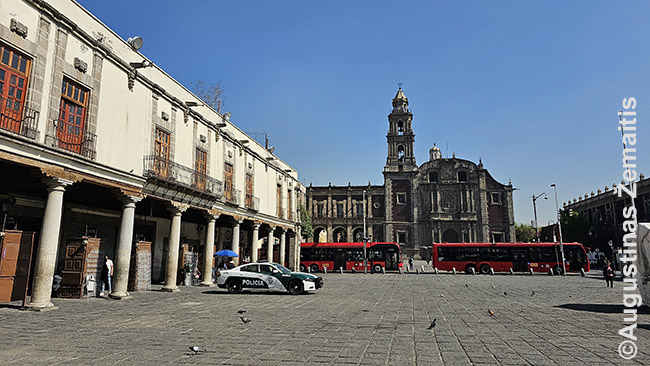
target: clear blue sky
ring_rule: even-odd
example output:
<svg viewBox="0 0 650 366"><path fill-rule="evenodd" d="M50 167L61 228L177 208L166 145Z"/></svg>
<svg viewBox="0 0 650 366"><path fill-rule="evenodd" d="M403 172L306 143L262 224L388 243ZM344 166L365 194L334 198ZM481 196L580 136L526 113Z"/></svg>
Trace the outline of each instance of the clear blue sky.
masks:
<svg viewBox="0 0 650 366"><path fill-rule="evenodd" d="M227 110L232 112L232 121L246 132L268 132L277 155L298 170L303 184L383 184L382 172L387 153L386 134L391 101L400 80L414 115L415 149L418 165L428 160L428 150L435 142L444 152L477 162L480 156L491 175L504 184L513 179L516 221L529 223L533 216L531 195L547 191L551 199L538 201L539 222L545 224L555 216L551 183L557 183L560 203L621 180L621 144L617 113L624 97L637 97L639 118L638 139L639 171L650 177L650 1L419 1L415 2L375 1L86 1L81 3L124 39L137 34L144 38L142 53L186 86L200 78L211 84L220 81L227 88Z"/></svg>

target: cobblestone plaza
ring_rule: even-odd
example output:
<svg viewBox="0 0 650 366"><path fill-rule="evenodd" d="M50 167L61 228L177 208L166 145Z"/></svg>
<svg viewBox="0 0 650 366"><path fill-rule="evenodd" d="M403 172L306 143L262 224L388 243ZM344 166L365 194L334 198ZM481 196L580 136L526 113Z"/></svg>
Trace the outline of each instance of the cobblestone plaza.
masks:
<svg viewBox="0 0 650 366"><path fill-rule="evenodd" d="M280 294L231 294L215 287L184 287L180 293L165 293L158 291L136 292L127 300L117 301L96 298L81 300L52 299L59 310L44 312L20 311L16 302L0 307L1 334L0 364L11 365L143 364L302 365L307 364L366 365L495 365L583 365L642 364L650 362L650 317L646 307L639 316L637 331L639 352L634 361L624 363L616 350L622 338L617 334L622 322L622 282L616 282L613 290L607 288L596 272L584 278L574 275L565 278L540 275L509 275L481 276L441 274L323 274L325 287L313 294L295 296ZM251 324L242 324L237 310L245 310ZM187 347L196 345L206 350L193 355ZM437 319L435 330L427 330L433 319Z"/></svg>

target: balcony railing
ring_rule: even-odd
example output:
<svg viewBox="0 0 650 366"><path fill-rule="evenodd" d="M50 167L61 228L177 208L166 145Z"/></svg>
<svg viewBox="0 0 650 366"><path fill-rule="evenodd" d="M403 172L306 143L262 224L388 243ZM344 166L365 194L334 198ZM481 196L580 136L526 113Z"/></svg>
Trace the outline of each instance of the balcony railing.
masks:
<svg viewBox="0 0 650 366"><path fill-rule="evenodd" d="M196 170L194 170L169 160L155 155L144 156L144 176L154 178L208 194L219 199L222 195L222 182Z"/></svg>
<svg viewBox="0 0 650 366"><path fill-rule="evenodd" d="M46 136L46 144L55 147L76 153L92 160L96 159L96 147L97 135L77 126L60 121L57 120L54 131Z"/></svg>
<svg viewBox="0 0 650 366"><path fill-rule="evenodd" d="M259 211L260 199L257 197L250 195L246 195L245 200L245 207L250 210Z"/></svg>
<svg viewBox="0 0 650 366"><path fill-rule="evenodd" d="M37 125L39 112L33 109L26 107L18 102L10 99L0 98L0 129L14 133L34 140L37 139L38 135Z"/></svg>
<svg viewBox="0 0 650 366"><path fill-rule="evenodd" d="M223 196L225 200L225 202L238 206L240 205L240 201L241 191L237 189L231 188L230 191L226 191Z"/></svg>

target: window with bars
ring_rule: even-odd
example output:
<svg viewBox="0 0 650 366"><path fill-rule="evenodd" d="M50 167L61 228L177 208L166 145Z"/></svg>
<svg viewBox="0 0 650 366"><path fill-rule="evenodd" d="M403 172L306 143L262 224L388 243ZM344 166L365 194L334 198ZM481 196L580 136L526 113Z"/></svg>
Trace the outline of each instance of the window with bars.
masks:
<svg viewBox="0 0 650 366"><path fill-rule="evenodd" d="M21 131L21 125L30 69L31 65L31 60L10 48L0 43L0 128L18 133Z"/></svg>
<svg viewBox="0 0 650 366"><path fill-rule="evenodd" d="M170 151L170 133L160 128L156 128L156 135L154 144L155 148L154 152L156 157L154 168L157 175L163 177L167 177L169 172L169 166L168 166Z"/></svg>
<svg viewBox="0 0 650 366"><path fill-rule="evenodd" d="M207 159L207 153L204 149L196 148L195 159L196 182L196 186L200 189L205 189L206 178L207 170L206 171L207 163L206 165Z"/></svg>
<svg viewBox="0 0 650 366"><path fill-rule="evenodd" d="M282 186L280 185L277 186L277 191L276 196L277 194L277 198L276 203L277 201L276 213L278 217L283 218L282 201L283 200L282 193Z"/></svg>
<svg viewBox="0 0 650 366"><path fill-rule="evenodd" d="M287 195L287 218L288 220L292 220L293 219L292 204L292 191L290 190L288 190Z"/></svg>
<svg viewBox="0 0 650 366"><path fill-rule="evenodd" d="M224 195L226 199L226 200L231 201L233 196L233 165L229 164L230 163L225 163L224 166Z"/></svg>
<svg viewBox="0 0 650 366"><path fill-rule="evenodd" d="M245 177L245 206L248 208L253 208L253 175L248 173L247 173Z"/></svg>
<svg viewBox="0 0 650 366"><path fill-rule="evenodd" d="M88 97L88 90L69 79L64 79L61 92L61 99L59 119L57 127L57 137L59 141L58 146L64 149L81 154L83 145L85 141L86 117Z"/></svg>
<svg viewBox="0 0 650 366"><path fill-rule="evenodd" d="M344 204L342 203L336 203L336 216L337 218L341 218L345 217Z"/></svg>

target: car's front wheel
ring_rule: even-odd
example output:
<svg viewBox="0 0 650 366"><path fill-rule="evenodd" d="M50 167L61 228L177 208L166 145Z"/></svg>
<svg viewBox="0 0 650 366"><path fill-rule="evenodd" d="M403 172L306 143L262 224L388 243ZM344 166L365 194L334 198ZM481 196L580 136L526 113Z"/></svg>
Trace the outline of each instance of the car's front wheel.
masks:
<svg viewBox="0 0 650 366"><path fill-rule="evenodd" d="M235 294L240 293L242 289L241 282L237 279L229 279L227 283L227 288L229 293L233 293Z"/></svg>
<svg viewBox="0 0 650 366"><path fill-rule="evenodd" d="M295 280L289 283L289 292L294 295L299 295L303 293L304 289L302 281Z"/></svg>

